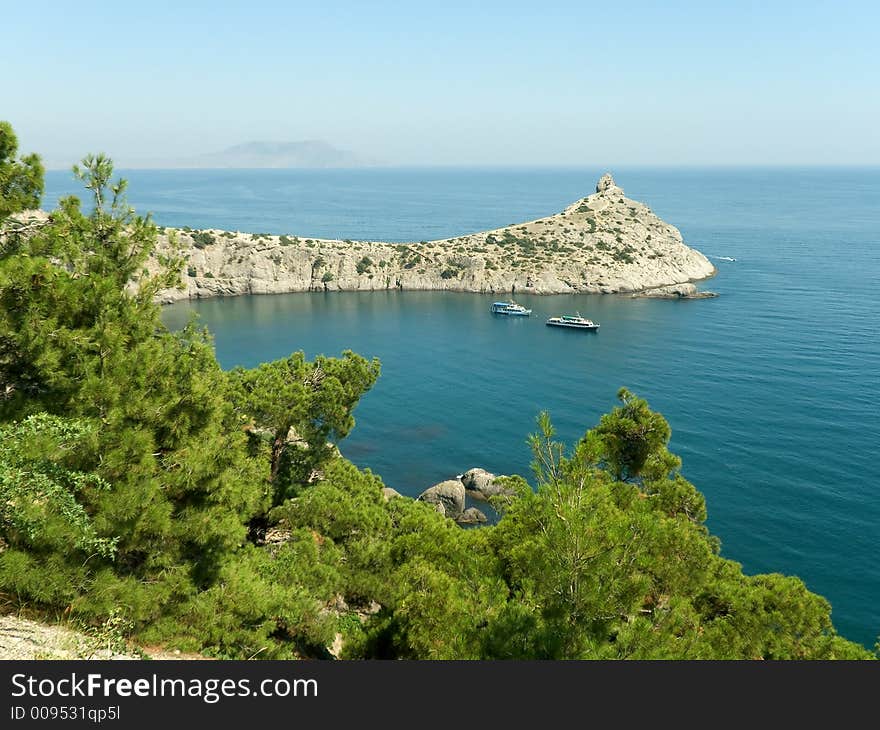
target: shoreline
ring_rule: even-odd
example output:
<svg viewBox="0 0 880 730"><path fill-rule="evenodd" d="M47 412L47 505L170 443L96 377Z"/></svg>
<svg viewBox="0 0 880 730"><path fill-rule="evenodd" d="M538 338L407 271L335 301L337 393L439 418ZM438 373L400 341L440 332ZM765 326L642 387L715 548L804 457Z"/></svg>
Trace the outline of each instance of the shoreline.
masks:
<svg viewBox="0 0 880 730"><path fill-rule="evenodd" d="M345 289L341 288L315 289L300 289L285 291L248 291L168 298L163 295L169 291L164 289L162 298L157 298L157 303L164 306L207 299L221 299L254 296L282 296L288 294L324 294L328 295L384 292L396 294L405 294L411 292L434 292L457 295L474 295L510 297L524 295L542 297L548 297L574 295L618 297L624 299L640 299L694 300L716 298L720 295L715 292L696 289L695 294L670 295L663 290L692 286L712 279L718 274L715 272L706 277L673 284L632 291L617 291L611 292L576 290L552 291L538 291L526 290L513 292L444 288L399 288Z"/></svg>

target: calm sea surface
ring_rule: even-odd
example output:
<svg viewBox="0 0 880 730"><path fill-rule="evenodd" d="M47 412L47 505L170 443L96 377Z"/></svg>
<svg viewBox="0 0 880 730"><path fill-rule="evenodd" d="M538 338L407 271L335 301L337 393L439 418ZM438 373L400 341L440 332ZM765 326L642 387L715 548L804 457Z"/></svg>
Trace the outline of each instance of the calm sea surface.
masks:
<svg viewBox="0 0 880 730"><path fill-rule="evenodd" d="M722 294L715 300L681 302L594 296L516 297L536 311L531 319L508 319L489 315L490 296L417 292L277 295L176 304L164 311L168 325L180 328L194 311L215 334L218 357L225 367L250 366L297 351L335 355L348 348L383 361L382 377L356 410L357 427L341 448L351 460L380 474L388 484L410 495L476 465L498 473L527 473L530 456L524 441L541 409L549 411L563 441L572 442L615 404L615 391L625 384L667 417L673 429L672 449L683 457L683 472L707 496L710 529L722 539L723 554L742 563L747 571L795 573L832 602L834 623L845 636L873 646L880 627L880 169L737 170L618 170L614 175L629 197L645 202L716 263L718 275L705 286ZM414 241L451 236L546 216L591 192L602 170L436 170L328 171L128 171L130 202L163 224L321 237ZM577 311L601 323L599 334L545 328L546 316ZM77 187L66 173L48 173L46 207Z"/></svg>

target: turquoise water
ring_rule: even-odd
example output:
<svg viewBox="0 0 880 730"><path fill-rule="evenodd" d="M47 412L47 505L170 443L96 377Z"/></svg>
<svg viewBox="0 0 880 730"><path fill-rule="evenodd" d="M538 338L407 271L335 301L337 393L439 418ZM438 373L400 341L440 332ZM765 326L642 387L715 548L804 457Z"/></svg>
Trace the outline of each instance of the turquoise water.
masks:
<svg viewBox="0 0 880 730"><path fill-rule="evenodd" d="M528 473L526 438L540 409L549 410L563 440L574 441L615 403L615 392L623 384L645 398L672 423L672 448L683 457L683 472L707 496L710 529L722 539L723 553L753 572L776 571L798 575L832 602L834 622L845 636L872 646L880 630L880 394L880 169L738 170L621 170L614 175L629 197L643 201L682 231L686 241L714 259L719 275L705 285L721 294L717 299L690 302L639 300L610 296L516 297L536 312L531 319L490 316L491 296L440 293L298 294L183 303L165 309L168 325L180 327L194 310L215 334L218 355L224 366L251 365L303 348L309 356L352 350L382 359L383 376L357 409L357 427L341 448L352 460L379 473L388 484L410 495L475 465L500 473ZM602 170L168 171L129 171L131 202L164 224L318 236L416 241L460 234L551 214L591 191ZM576 311L601 323L598 334L545 328L546 316ZM74 187L65 174L49 173L47 203Z"/></svg>

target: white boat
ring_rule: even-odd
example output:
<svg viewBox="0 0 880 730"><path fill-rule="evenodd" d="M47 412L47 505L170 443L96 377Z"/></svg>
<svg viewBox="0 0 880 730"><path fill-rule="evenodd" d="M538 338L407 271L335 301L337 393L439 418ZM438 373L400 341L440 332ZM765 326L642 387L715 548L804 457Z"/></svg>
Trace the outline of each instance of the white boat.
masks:
<svg viewBox="0 0 880 730"><path fill-rule="evenodd" d="M495 302L491 305L490 310L492 313L513 316L531 316L532 310L524 307L511 300L507 302Z"/></svg>
<svg viewBox="0 0 880 730"><path fill-rule="evenodd" d="M583 317L578 312L575 316L566 315L555 317L550 317L545 324L549 326L569 328L582 330L595 331L599 329L600 325L593 322L593 321Z"/></svg>

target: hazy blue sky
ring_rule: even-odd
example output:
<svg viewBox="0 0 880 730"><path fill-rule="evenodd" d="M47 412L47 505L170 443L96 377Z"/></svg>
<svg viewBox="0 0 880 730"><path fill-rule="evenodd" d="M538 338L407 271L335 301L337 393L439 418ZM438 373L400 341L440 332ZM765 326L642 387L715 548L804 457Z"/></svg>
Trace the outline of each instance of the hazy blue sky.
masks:
<svg viewBox="0 0 880 730"><path fill-rule="evenodd" d="M0 118L12 121L25 151L39 151L51 166L67 166L88 151L106 151L122 166L135 166L219 149L250 140L293 141L318 138L388 164L879 164L880 156L880 4L873 2L514 2L172 2L3 3L0 48Z"/></svg>

